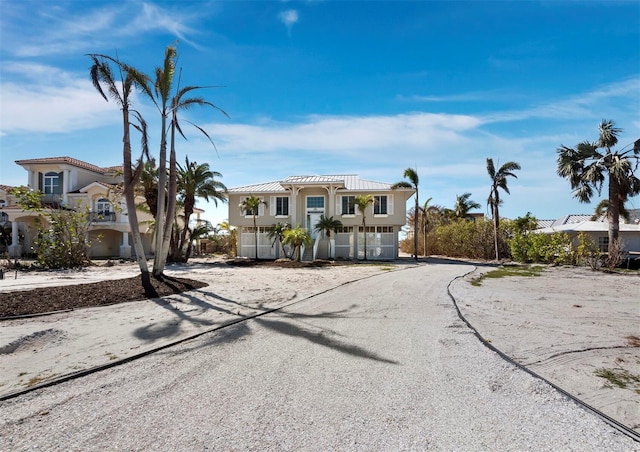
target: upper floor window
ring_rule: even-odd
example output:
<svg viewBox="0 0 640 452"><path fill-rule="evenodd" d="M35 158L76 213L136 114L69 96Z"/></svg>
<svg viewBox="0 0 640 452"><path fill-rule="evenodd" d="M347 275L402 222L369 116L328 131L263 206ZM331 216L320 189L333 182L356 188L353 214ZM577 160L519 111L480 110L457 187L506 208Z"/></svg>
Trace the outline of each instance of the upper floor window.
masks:
<svg viewBox="0 0 640 452"><path fill-rule="evenodd" d="M373 205L374 215L389 215L393 214L393 195L375 195L374 198L375 201Z"/></svg>
<svg viewBox="0 0 640 452"><path fill-rule="evenodd" d="M355 196L342 196L341 199L341 214L344 215L355 215Z"/></svg>
<svg viewBox="0 0 640 452"><path fill-rule="evenodd" d="M57 194L61 193L60 177L59 173L53 172L47 172L43 178L43 183L42 190L44 194Z"/></svg>
<svg viewBox="0 0 640 452"><path fill-rule="evenodd" d="M264 198L260 198L260 202L257 206L256 208L250 208L244 207L242 203L241 206L242 210L243 209L245 217L246 216L260 216L264 215L264 209L265 203L263 199ZM248 199L250 198L246 198L244 199Z"/></svg>
<svg viewBox="0 0 640 452"><path fill-rule="evenodd" d="M289 216L289 196L271 196L270 203L270 216Z"/></svg>
<svg viewBox="0 0 640 452"><path fill-rule="evenodd" d="M310 210L320 210L324 209L324 197L322 196L308 196L306 199L307 209Z"/></svg>
<svg viewBox="0 0 640 452"><path fill-rule="evenodd" d="M96 210L101 214L109 214L111 211L111 204L108 198L99 198L96 204Z"/></svg>

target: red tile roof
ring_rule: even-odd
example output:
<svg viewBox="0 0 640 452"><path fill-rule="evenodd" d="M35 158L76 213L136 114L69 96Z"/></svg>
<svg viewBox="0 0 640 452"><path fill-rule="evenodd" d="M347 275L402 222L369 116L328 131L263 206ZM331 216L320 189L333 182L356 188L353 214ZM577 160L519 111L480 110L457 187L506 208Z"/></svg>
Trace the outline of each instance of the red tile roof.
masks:
<svg viewBox="0 0 640 452"><path fill-rule="evenodd" d="M61 157L56 157L20 160L14 162L19 165L30 164L68 164L102 174L109 173L116 171L122 171L123 167L121 166L115 166L104 168L73 158L66 156Z"/></svg>

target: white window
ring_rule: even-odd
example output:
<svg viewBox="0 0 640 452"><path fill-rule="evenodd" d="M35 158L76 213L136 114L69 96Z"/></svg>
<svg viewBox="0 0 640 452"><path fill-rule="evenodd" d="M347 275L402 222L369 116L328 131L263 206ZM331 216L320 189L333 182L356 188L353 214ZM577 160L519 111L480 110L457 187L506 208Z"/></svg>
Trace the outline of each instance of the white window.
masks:
<svg viewBox="0 0 640 452"><path fill-rule="evenodd" d="M59 182L60 182L59 174L55 172L49 172L44 175L43 182L43 194L60 194L60 186Z"/></svg>
<svg viewBox="0 0 640 452"><path fill-rule="evenodd" d="M598 247L601 252L608 252L609 244L609 237L607 236L599 236L598 239Z"/></svg>
<svg viewBox="0 0 640 452"><path fill-rule="evenodd" d="M306 205L307 211L324 211L324 197L322 196L307 196L306 201Z"/></svg>
<svg viewBox="0 0 640 452"><path fill-rule="evenodd" d="M282 216L289 216L289 196L272 196L271 198L270 211L270 215L279 217Z"/></svg>
<svg viewBox="0 0 640 452"><path fill-rule="evenodd" d="M111 211L111 204L109 200L105 198L101 198L97 200L96 205L96 209L99 214L106 214L108 215Z"/></svg>
<svg viewBox="0 0 640 452"><path fill-rule="evenodd" d="M258 216L263 216L264 214L264 203L263 198L260 198L261 202L260 203L257 207L257 212L254 211L254 209L246 209L244 210L245 216L249 217ZM248 197L244 199L249 199Z"/></svg>
<svg viewBox="0 0 640 452"><path fill-rule="evenodd" d="M375 202L373 207L374 215L393 215L393 195L375 195L374 198Z"/></svg>
<svg viewBox="0 0 640 452"><path fill-rule="evenodd" d="M355 196L340 196L339 199L340 199L338 207L338 211L343 215L355 215L356 208L355 207Z"/></svg>

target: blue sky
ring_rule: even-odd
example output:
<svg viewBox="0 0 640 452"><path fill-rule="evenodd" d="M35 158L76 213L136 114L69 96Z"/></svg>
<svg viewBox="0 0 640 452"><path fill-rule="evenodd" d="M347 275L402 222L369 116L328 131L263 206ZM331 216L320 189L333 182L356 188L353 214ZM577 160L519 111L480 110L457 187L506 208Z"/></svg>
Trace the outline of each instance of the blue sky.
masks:
<svg viewBox="0 0 640 452"><path fill-rule="evenodd" d="M0 0L0 184L23 185L28 175L14 160L68 155L100 166L119 165L122 158L120 113L115 103L103 101L90 83L88 53L111 54L149 74L162 63L166 46L177 42L183 85L220 85L199 93L229 114L229 119L212 109L193 109L182 116L206 129L217 145L217 152L200 132L183 122L188 141L178 141L178 158L205 163L223 174L222 182L231 187L276 180L292 175L331 174L359 174L362 178L391 183L401 180L405 167L418 168L421 202L432 196L432 203L452 208L456 196L469 191L485 212L490 182L486 170L487 156L498 164L516 160L523 168L512 181L500 215L512 218L531 212L540 219L553 219L569 213L591 213L600 198L586 205L574 200L568 182L556 175L556 148L597 138L597 126L603 118L614 119L622 132L619 149L640 138L640 3L636 1L351 1L68 1ZM151 150L158 153L159 115L146 100L135 103L150 124ZM201 204L214 225L227 218L227 207ZM631 199L629 208L640 208L640 198Z"/></svg>

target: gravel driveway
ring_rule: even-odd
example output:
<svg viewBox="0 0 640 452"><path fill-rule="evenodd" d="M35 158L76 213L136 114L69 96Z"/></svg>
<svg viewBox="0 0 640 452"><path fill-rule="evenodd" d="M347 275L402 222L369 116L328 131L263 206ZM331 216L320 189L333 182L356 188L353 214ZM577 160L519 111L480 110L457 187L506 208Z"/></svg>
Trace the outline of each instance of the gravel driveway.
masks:
<svg viewBox="0 0 640 452"><path fill-rule="evenodd" d="M385 273L341 287L287 307L279 312L259 317L118 367L0 403L0 450L368 450L536 450L627 451L640 450L639 445L536 379L511 366L483 346L457 316L446 290L448 282L474 268L469 265L434 264Z"/></svg>

